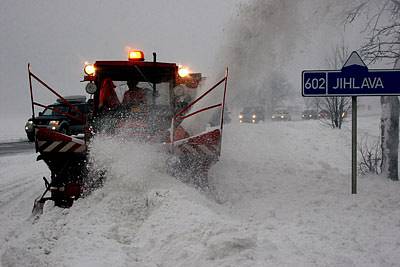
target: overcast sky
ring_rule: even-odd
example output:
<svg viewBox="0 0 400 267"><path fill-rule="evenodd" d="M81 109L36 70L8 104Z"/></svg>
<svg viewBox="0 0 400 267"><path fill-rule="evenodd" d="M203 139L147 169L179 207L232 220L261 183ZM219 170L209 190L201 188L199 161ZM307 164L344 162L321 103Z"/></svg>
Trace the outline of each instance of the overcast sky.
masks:
<svg viewBox="0 0 400 267"><path fill-rule="evenodd" d="M159 61L174 62L188 65L194 70L207 74L215 71L217 59L226 25L236 13L238 4L246 0L117 0L110 1L92 0L70 0L66 1L56 0L0 0L0 120L6 116L29 116L29 103L27 68L28 61L32 66L32 71L65 94L74 94L83 92L83 84L79 82L83 76L83 62L105 59L126 59L126 46L143 49L149 60L153 51L157 52Z"/></svg>

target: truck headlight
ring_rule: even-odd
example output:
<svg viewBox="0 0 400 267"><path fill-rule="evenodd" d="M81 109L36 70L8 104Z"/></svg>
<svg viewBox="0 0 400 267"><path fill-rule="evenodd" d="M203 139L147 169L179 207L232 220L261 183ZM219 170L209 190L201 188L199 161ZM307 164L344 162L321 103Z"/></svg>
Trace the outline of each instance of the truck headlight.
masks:
<svg viewBox="0 0 400 267"><path fill-rule="evenodd" d="M257 116L255 115L257 114L253 114L252 117L254 119L256 119Z"/></svg>
<svg viewBox="0 0 400 267"><path fill-rule="evenodd" d="M241 113L239 116L239 119L243 119L243 115Z"/></svg>
<svg viewBox="0 0 400 267"><path fill-rule="evenodd" d="M282 120L284 117L285 116L281 116Z"/></svg>
<svg viewBox="0 0 400 267"><path fill-rule="evenodd" d="M33 124L33 121L28 121L28 124Z"/></svg>
<svg viewBox="0 0 400 267"><path fill-rule="evenodd" d="M53 120L49 122L49 125L54 126L58 126L60 122L55 120Z"/></svg>
<svg viewBox="0 0 400 267"><path fill-rule="evenodd" d="M86 63L84 67L84 71L87 75L92 76L95 74L95 68L93 64L90 64Z"/></svg>

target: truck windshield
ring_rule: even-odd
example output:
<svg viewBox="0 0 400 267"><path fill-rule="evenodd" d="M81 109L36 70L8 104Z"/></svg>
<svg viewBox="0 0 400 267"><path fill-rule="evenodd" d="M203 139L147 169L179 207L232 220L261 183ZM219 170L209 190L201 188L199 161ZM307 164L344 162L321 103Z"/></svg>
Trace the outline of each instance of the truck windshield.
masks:
<svg viewBox="0 0 400 267"><path fill-rule="evenodd" d="M137 100L145 103L149 105L153 104L156 105L170 105L170 100L169 83L160 83L156 84L156 91L154 95L152 85L146 82L138 82L135 88L131 89L132 93L129 92L128 81L113 81L115 86L115 91L118 98L120 104L127 104L130 100L134 102Z"/></svg>

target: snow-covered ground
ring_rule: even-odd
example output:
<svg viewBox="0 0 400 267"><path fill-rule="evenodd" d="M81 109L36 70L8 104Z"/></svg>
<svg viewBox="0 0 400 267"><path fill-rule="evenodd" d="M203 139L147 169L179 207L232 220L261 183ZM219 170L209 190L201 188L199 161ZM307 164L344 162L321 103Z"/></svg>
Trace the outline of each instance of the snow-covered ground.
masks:
<svg viewBox="0 0 400 267"><path fill-rule="evenodd" d="M71 209L59 209L47 204L41 218L29 218L34 197L40 194L43 186L40 177L49 173L43 163L35 163L33 153L0 158L0 212L0 254L2 266L230 266L396 266L400 261L400 185L377 176L359 177L359 195L350 195L350 132L346 130L333 130L316 121L294 121L290 122L262 123L256 125L231 123L224 130L223 153L221 159L210 171L210 192L202 192L169 176L164 165L166 156L153 147L131 143L123 140L98 139L93 144L92 153L96 166L108 169L108 176L104 186L85 198L77 201ZM368 132L378 128L378 120L365 118L358 124Z"/></svg>

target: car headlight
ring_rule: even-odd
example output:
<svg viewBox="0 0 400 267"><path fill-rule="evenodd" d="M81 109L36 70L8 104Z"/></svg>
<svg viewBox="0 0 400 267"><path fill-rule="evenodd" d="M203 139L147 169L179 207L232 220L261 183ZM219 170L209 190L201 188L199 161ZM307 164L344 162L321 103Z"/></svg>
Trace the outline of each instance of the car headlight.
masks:
<svg viewBox="0 0 400 267"><path fill-rule="evenodd" d="M53 120L49 122L49 125L55 127L59 125L60 121L54 120Z"/></svg>
<svg viewBox="0 0 400 267"><path fill-rule="evenodd" d="M253 114L252 117L254 119L256 119L257 116L255 115L257 114Z"/></svg>
<svg viewBox="0 0 400 267"><path fill-rule="evenodd" d="M26 126L25 129L26 130L30 129Z"/></svg>
<svg viewBox="0 0 400 267"><path fill-rule="evenodd" d="M243 117L243 115L241 113L239 116L239 119L242 119Z"/></svg>
<svg viewBox="0 0 400 267"><path fill-rule="evenodd" d="M29 120L31 121L28 121L28 124L33 124L33 121Z"/></svg>
<svg viewBox="0 0 400 267"><path fill-rule="evenodd" d="M312 115L309 115L309 117L312 117Z"/></svg>
<svg viewBox="0 0 400 267"><path fill-rule="evenodd" d="M282 120L285 116L281 116Z"/></svg>
<svg viewBox="0 0 400 267"><path fill-rule="evenodd" d="M276 117L273 115L272 118L273 119Z"/></svg>

